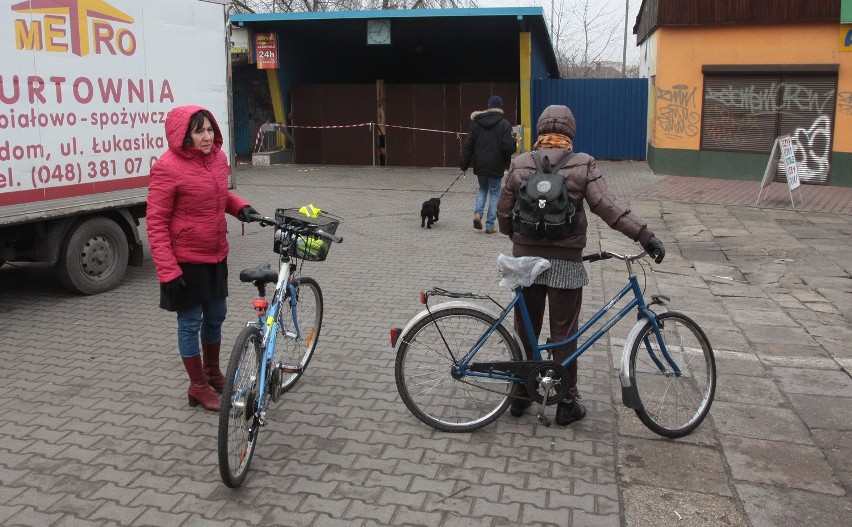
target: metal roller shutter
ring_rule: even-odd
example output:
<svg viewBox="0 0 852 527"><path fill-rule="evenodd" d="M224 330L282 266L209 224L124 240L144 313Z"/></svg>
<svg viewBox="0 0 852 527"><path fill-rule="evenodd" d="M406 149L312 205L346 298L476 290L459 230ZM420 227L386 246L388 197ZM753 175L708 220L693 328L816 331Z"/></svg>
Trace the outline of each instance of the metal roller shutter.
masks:
<svg viewBox="0 0 852 527"><path fill-rule="evenodd" d="M783 94L779 115L779 135L790 134L793 140L797 169L800 179L803 183L826 184L828 179L835 109L837 76L782 76ZM779 170L776 174L776 181L785 181L783 167L779 165Z"/></svg>
<svg viewBox="0 0 852 527"><path fill-rule="evenodd" d="M789 134L793 137L800 178L803 183L826 184L828 179L835 109L837 76L829 74L771 73L748 75L739 72L732 74L705 74L701 145L702 150L760 153L770 154L776 137ZM783 165L779 165L775 180L785 182Z"/></svg>
<svg viewBox="0 0 852 527"><path fill-rule="evenodd" d="M706 75L705 79L701 142L701 149L706 150L736 151L741 152L769 153L777 135L777 103L781 80L780 76L742 76Z"/></svg>

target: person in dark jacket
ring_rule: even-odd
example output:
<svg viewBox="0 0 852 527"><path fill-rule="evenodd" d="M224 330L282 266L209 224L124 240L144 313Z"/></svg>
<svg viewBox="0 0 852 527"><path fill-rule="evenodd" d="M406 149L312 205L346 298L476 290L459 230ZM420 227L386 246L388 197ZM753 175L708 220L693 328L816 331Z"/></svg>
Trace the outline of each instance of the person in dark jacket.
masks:
<svg viewBox="0 0 852 527"><path fill-rule="evenodd" d="M485 224L487 234L496 233L496 205L499 198L502 177L510 162L512 154L515 150L515 144L510 123L503 117L503 101L498 95L492 95L488 101L488 110L476 111L471 114L472 123L461 152L460 169L464 172L473 164L479 187L475 202L475 208L473 224L475 229L482 229L482 218L486 203L488 200L488 209Z"/></svg>
<svg viewBox="0 0 852 527"><path fill-rule="evenodd" d="M583 202L609 226L637 242L660 263L665 255L664 247L644 221L618 202L611 193L594 158L584 153L577 153L557 172L562 175L570 198L580 212L575 229L568 236L558 239L532 238L512 231L513 210L521 185L536 169L531 153L523 153L513 160L500 199L497 212L500 232L509 235L513 243L512 256L535 256L547 258L552 266L537 277L532 285L521 289L535 333L533 338L538 339L542 327L546 300L549 304L550 338L556 342L577 331L582 299L582 288L589 282L582 261L582 253L585 246L588 223ZM552 166L573 152L573 140L576 129L575 119L569 107L553 104L543 111L537 123L538 138L534 147L541 159L548 158ZM577 401L580 397L577 385L577 360L568 365L569 390L564 400L557 404L556 424L565 426L584 417L587 410ZM526 390L522 385L516 398L512 401L510 411L513 416L520 417L531 404ZM533 359L525 328L517 307L515 313L515 327L524 343L527 359ZM553 360L560 363L576 350L576 342L553 350Z"/></svg>
<svg viewBox="0 0 852 527"><path fill-rule="evenodd" d="M170 111L166 117L165 130L169 149L152 166L148 192L146 217L148 238L160 285L160 307L177 313L178 348L190 380L188 399L190 406L201 404L204 409L218 412L224 379L219 366L221 327L227 312L227 260L228 250L226 213L248 222L256 211L244 200L229 190L228 179L230 169L225 155L222 151L223 135L210 111L198 106L181 106Z"/></svg>

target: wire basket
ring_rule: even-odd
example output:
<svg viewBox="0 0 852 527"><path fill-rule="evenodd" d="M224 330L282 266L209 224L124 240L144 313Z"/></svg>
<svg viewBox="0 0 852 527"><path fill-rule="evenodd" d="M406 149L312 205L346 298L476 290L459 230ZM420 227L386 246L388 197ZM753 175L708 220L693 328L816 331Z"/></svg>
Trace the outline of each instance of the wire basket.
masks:
<svg viewBox="0 0 852 527"><path fill-rule="evenodd" d="M324 212L318 213L316 217L310 217L296 208L278 208L275 214L276 221L284 225L284 228L291 227L300 228L298 227L317 226L320 230L334 235L342 219L330 213ZM330 248L330 242L318 236L311 236L299 235L292 249L295 256L308 261L322 261L326 259ZM288 248L282 246L277 239L273 251L280 253Z"/></svg>
<svg viewBox="0 0 852 527"><path fill-rule="evenodd" d="M315 217L309 217L296 208L281 208L276 209L275 218L277 222L295 226L318 226L323 231L334 235L338 226L342 220L337 216L327 212L321 212Z"/></svg>

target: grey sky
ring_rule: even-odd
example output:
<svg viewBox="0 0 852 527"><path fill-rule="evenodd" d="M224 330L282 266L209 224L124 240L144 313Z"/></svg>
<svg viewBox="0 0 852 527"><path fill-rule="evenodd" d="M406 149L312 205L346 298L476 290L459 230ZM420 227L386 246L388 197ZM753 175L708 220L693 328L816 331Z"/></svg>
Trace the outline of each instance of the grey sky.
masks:
<svg viewBox="0 0 852 527"><path fill-rule="evenodd" d="M627 64L639 64L639 49L635 44L635 36L632 31L642 0L589 0L590 7L596 10L603 8L607 15L605 20L601 20L602 24L611 29L616 29L616 40L609 45L602 53L601 60L622 61L623 49L624 23L625 9L629 2L629 15L627 27ZM553 4L550 0L478 0L478 6L483 7L541 7L549 22L552 9L558 12L561 4L564 12L569 12L573 6L584 2L580 0L553 0Z"/></svg>

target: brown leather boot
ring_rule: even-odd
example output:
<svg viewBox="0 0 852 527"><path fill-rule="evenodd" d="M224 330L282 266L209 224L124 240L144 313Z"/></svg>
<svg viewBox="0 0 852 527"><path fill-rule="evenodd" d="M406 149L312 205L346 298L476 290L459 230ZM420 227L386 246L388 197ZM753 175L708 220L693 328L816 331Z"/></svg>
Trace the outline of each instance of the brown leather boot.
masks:
<svg viewBox="0 0 852 527"><path fill-rule="evenodd" d="M182 357L185 368L190 378L190 385L188 391L188 403L192 408L200 404L206 410L219 412L220 408L220 399L208 384L203 368L201 354L188 358Z"/></svg>
<svg viewBox="0 0 852 527"><path fill-rule="evenodd" d="M221 393L224 387L225 379L220 369L219 364L220 348L221 342L206 344L202 343L201 346L203 353L203 360L204 370L208 383L216 392Z"/></svg>

